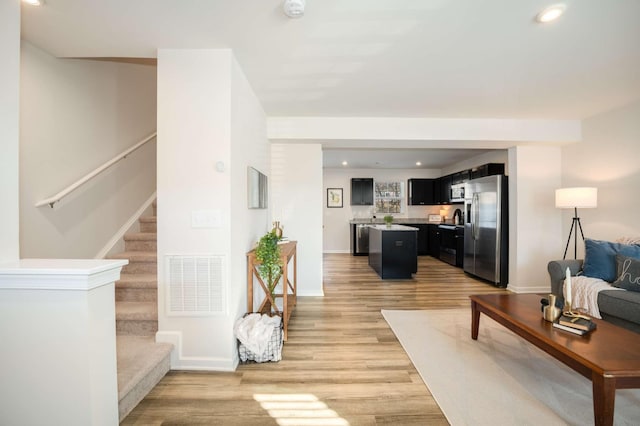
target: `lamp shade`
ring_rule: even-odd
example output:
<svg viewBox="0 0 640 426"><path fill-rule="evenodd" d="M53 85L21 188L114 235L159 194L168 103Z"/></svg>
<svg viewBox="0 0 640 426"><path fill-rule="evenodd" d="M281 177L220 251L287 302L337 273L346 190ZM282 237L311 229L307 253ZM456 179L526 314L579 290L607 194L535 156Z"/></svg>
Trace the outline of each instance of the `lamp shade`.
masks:
<svg viewBox="0 0 640 426"><path fill-rule="evenodd" d="M593 208L597 207L597 188L591 187L573 187L569 188L561 188L556 190L555 195L555 204L557 208Z"/></svg>

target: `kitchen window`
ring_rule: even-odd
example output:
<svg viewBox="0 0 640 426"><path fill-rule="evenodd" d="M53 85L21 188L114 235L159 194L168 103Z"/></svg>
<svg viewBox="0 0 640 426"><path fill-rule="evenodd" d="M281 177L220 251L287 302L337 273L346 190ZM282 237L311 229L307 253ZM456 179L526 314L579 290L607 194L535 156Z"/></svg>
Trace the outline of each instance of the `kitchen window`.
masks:
<svg viewBox="0 0 640 426"><path fill-rule="evenodd" d="M374 185L374 199L375 213L403 213L404 188L404 182L378 182L376 181Z"/></svg>

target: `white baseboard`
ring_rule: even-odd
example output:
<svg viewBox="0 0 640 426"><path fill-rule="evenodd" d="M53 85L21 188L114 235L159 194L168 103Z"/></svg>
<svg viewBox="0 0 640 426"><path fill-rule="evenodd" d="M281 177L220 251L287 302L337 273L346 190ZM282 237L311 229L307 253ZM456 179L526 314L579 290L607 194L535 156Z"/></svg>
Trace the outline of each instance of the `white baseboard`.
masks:
<svg viewBox="0 0 640 426"><path fill-rule="evenodd" d="M115 234L99 252L95 255L94 259L102 259L112 252L111 251L123 238L126 233L136 224L138 220L145 211L153 202L157 196L157 192L154 191L150 198L143 203L143 204Z"/></svg>
<svg viewBox="0 0 640 426"><path fill-rule="evenodd" d="M232 372L235 371L239 363L238 353L234 353L233 359L210 357L187 357L182 354L182 333L179 331L158 331L156 334L156 342L169 343L173 344L174 348L171 354L171 370L208 371Z"/></svg>
<svg viewBox="0 0 640 426"><path fill-rule="evenodd" d="M550 285L540 286L530 287L532 286L522 286L514 285L510 283L507 287L507 290L517 293L525 294L526 293L537 293L546 294L550 293L551 289L550 290Z"/></svg>

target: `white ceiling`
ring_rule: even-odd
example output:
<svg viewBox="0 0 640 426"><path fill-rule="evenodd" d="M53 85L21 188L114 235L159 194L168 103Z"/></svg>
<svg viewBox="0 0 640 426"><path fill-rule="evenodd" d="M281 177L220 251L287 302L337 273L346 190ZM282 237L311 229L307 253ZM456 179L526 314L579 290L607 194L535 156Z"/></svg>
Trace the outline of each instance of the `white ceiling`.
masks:
<svg viewBox="0 0 640 426"><path fill-rule="evenodd" d="M441 169L451 164L488 152L488 150L472 149L324 149L323 162L325 168L355 168L406 169ZM343 160L347 162L347 166L342 165ZM417 166L417 162L422 163Z"/></svg>
<svg viewBox="0 0 640 426"><path fill-rule="evenodd" d="M554 1L524 0L307 0L305 17L293 21L282 14L282 0L101 0L47 0L45 7L22 6L22 38L58 57L115 57L154 58L158 48L231 48L269 116L505 118L528 119L581 119L640 99L640 0L568 0L566 14L553 24L541 25L534 22L535 14Z"/></svg>

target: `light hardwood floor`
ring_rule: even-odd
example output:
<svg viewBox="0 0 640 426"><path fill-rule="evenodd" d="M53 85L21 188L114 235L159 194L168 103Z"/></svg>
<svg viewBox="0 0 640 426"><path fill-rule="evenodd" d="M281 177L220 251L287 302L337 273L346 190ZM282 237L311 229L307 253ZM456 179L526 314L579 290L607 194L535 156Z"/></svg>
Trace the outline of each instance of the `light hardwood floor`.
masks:
<svg viewBox="0 0 640 426"><path fill-rule="evenodd" d="M326 254L324 258L324 297L300 297L289 326L289 338L283 348L283 360L277 363L245 364L232 373L190 372L170 372L121 424L128 425L279 425L431 425L448 424L444 416L381 314L381 309L443 309L469 306L469 295L504 291L464 274L462 270L427 256L420 257L418 271L413 280L382 281L368 265L366 257L356 257L346 254Z"/></svg>

